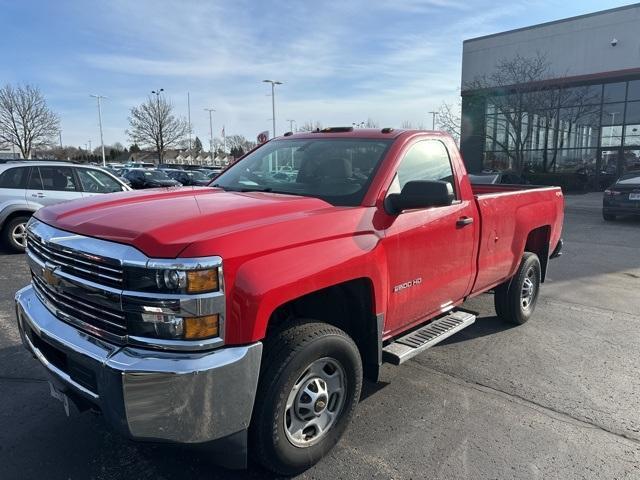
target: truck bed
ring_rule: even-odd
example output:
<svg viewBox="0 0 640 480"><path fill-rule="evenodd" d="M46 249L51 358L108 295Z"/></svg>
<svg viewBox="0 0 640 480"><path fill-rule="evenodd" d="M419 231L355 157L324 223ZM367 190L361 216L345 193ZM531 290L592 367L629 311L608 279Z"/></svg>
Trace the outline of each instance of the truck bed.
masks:
<svg viewBox="0 0 640 480"><path fill-rule="evenodd" d="M471 186L481 219L481 226L476 279L471 294L486 290L502 282L513 275L520 261L522 251L526 249L536 251L537 243L549 245L549 254L554 249L560 238L563 220L563 197L560 187L520 185L505 185L477 184ZM540 257L544 269L546 258Z"/></svg>

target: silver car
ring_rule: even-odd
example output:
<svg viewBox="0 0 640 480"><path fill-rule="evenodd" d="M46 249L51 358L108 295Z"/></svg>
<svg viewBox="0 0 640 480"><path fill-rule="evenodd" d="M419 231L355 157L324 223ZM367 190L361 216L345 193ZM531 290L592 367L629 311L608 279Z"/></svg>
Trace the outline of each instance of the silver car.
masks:
<svg viewBox="0 0 640 480"><path fill-rule="evenodd" d="M0 163L0 222L1 240L9 249L20 252L25 250L26 244L26 223L34 212L44 206L94 195L132 190L126 184L113 175L101 168L60 162L31 161Z"/></svg>

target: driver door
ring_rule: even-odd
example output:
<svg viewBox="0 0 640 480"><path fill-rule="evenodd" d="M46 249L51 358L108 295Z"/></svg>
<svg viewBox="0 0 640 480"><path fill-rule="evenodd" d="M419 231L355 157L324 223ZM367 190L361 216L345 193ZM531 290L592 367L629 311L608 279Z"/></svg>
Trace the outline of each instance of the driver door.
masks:
<svg viewBox="0 0 640 480"><path fill-rule="evenodd" d="M398 193L409 180L435 180L451 182L457 197L451 205L405 211L395 217L392 224L386 229L383 241L388 260L390 285L387 317L385 330L390 333L401 330L410 324L417 323L426 317L447 310L466 295L474 269L474 234L477 224L475 204L460 197L448 151L443 143L438 140L423 140L411 146L403 158L387 194ZM469 223L458 222L466 218L474 219Z"/></svg>

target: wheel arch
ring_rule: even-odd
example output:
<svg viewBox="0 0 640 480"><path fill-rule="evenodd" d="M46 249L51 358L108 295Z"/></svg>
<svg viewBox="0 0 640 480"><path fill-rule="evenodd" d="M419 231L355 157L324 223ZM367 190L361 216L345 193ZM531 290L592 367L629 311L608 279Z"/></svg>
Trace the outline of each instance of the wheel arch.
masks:
<svg viewBox="0 0 640 480"><path fill-rule="evenodd" d="M377 381L378 371L382 361L382 342L383 314L375 314L375 294L373 282L369 278L361 277L349 280L310 292L286 302L274 309L270 316L265 336L269 336L286 324L300 318L308 318L335 326L346 332L354 341L361 355L365 377Z"/></svg>
<svg viewBox="0 0 640 480"><path fill-rule="evenodd" d="M527 237L524 249L525 252L530 252L535 254L538 256L541 266L541 282L544 282L546 277L546 273L550 251L551 227L550 225L545 225L536 228L530 231Z"/></svg>

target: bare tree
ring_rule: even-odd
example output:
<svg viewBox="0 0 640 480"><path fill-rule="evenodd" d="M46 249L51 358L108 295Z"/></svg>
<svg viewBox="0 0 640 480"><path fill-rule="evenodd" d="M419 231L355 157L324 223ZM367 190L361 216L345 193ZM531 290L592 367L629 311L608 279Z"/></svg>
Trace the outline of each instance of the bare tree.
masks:
<svg viewBox="0 0 640 480"><path fill-rule="evenodd" d="M306 121L305 123L301 125L298 129L299 132L309 132L314 131L318 129L322 130L322 123L318 121L315 122L311 121Z"/></svg>
<svg viewBox="0 0 640 480"><path fill-rule="evenodd" d="M144 146L149 146L157 151L159 164L163 162L165 153L168 148L178 145L188 132L188 124L184 119L176 117L173 112L173 105L162 96L154 98L150 96L144 103L131 109L129 119L130 128L126 132L132 142Z"/></svg>
<svg viewBox="0 0 640 480"><path fill-rule="evenodd" d="M365 125L366 128L379 128L379 122L369 117L366 122Z"/></svg>
<svg viewBox="0 0 640 480"><path fill-rule="evenodd" d="M250 141L241 135L230 135L226 137L226 144L231 154L237 154L233 156L239 156L255 147L255 143Z"/></svg>
<svg viewBox="0 0 640 480"><path fill-rule="evenodd" d="M0 142L9 145L13 145L19 149L23 158L31 158L32 152L35 148L41 148L53 144L60 130L60 122L58 117L47 105L46 101L38 88L29 85L14 87L8 84L0 90Z"/></svg>
<svg viewBox="0 0 640 480"><path fill-rule="evenodd" d="M554 83L562 82L563 77L553 73L546 55L538 53L533 57L525 57L518 54L512 58L499 60L491 74L478 77L465 85L465 89L475 91L486 100L487 106L497 116L496 128L487 128L485 134L487 139L511 159L514 169L520 170L524 167L527 151L535 141L532 137L533 133L540 130L536 126L554 126L557 120L557 109L565 105L577 106L572 113L572 124L590 112L590 97L594 93L587 89L563 89L553 85L550 81L554 77ZM553 159L548 159L548 149L544 150L543 170L556 161L557 148L553 148ZM554 137L552 145L558 146L557 129L552 127Z"/></svg>
<svg viewBox="0 0 640 480"><path fill-rule="evenodd" d="M436 125L439 130L449 133L458 145L460 141L461 125L462 121L461 114L461 106L459 102L456 106L443 102L437 113L436 120Z"/></svg>

